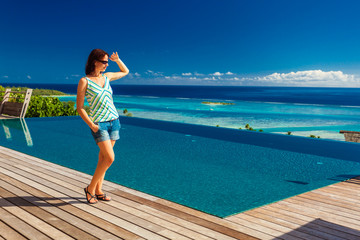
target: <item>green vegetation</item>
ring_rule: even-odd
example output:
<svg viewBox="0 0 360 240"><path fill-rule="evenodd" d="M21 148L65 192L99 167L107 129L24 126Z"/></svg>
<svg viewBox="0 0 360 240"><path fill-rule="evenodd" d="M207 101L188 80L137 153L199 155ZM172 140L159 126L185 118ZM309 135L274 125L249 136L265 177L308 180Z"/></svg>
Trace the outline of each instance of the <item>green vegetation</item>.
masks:
<svg viewBox="0 0 360 240"><path fill-rule="evenodd" d="M308 137L315 138L320 138L320 136L311 135Z"/></svg>
<svg viewBox="0 0 360 240"><path fill-rule="evenodd" d="M20 103L24 101L24 94L20 93L10 93L9 100L9 102L20 102ZM5 90L9 87L5 88L0 85L0 101L2 100L5 93ZM16 91L18 92L22 90L19 88L13 88L12 91ZM26 91L26 90L27 89L23 90Z"/></svg>
<svg viewBox="0 0 360 240"><path fill-rule="evenodd" d="M253 131L258 131L252 127L248 124L246 124L245 127L246 130ZM263 130L261 129L257 130L260 132L263 132ZM243 128L238 128L241 129Z"/></svg>
<svg viewBox="0 0 360 240"><path fill-rule="evenodd" d="M133 117L133 114L127 111L129 110L125 109L124 108L123 113L126 115L124 116Z"/></svg>
<svg viewBox="0 0 360 240"><path fill-rule="evenodd" d="M288 130L287 135L291 135L292 133L293 132L289 131Z"/></svg>
<svg viewBox="0 0 360 240"><path fill-rule="evenodd" d="M202 104L218 105L235 105L235 103L221 102L211 102L203 101Z"/></svg>
<svg viewBox="0 0 360 240"><path fill-rule="evenodd" d="M33 91L32 95L50 96L54 96L58 95L60 96L65 95L69 95L65 93L60 91L47 89L33 89Z"/></svg>
<svg viewBox="0 0 360 240"><path fill-rule="evenodd" d="M33 89L32 95L38 96L36 95L47 96L53 96L58 95L60 96L65 95L69 95L65 93L60 91L48 89L39 89L35 88L37 89ZM24 92L29 88L25 87L14 87L6 86L7 87L0 86L0 91L4 91L9 88L13 91L17 91ZM0 95L1 97L1 92Z"/></svg>
<svg viewBox="0 0 360 240"><path fill-rule="evenodd" d="M62 102L56 97L45 97L40 95L66 95L66 94L55 90L41 89L34 89L30 101L25 117L29 118L30 117L41 117L64 116L73 116L78 114L75 108L75 102L70 101L68 102ZM11 93L9 101L14 102L23 102L23 99L19 99L24 97L24 94L16 93ZM11 91L24 92L28 89L24 87L11 87ZM0 91L4 91L10 87L6 87L0 86ZM1 101L4 94L4 92L0 92L0 99Z"/></svg>
<svg viewBox="0 0 360 240"><path fill-rule="evenodd" d="M27 112L25 117L42 117L65 116L71 116L78 115L78 114L74 106L76 103L71 101L67 102L61 102L58 98L54 97L53 97L32 96L29 105Z"/></svg>

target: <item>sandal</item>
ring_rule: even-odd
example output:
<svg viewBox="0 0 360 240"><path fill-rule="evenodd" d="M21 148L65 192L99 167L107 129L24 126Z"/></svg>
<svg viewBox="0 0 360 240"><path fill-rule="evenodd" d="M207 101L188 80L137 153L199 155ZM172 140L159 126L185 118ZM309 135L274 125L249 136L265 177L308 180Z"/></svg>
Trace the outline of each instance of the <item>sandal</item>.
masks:
<svg viewBox="0 0 360 240"><path fill-rule="evenodd" d="M110 201L111 199L111 197L107 197L106 194L95 194L95 195L98 200L105 201Z"/></svg>
<svg viewBox="0 0 360 240"><path fill-rule="evenodd" d="M88 191L88 187L84 188L84 191L86 195L87 202L91 204L94 204L98 202L98 201L91 202L92 199L96 199L95 196L94 196ZM88 194L91 196L89 200L88 198Z"/></svg>

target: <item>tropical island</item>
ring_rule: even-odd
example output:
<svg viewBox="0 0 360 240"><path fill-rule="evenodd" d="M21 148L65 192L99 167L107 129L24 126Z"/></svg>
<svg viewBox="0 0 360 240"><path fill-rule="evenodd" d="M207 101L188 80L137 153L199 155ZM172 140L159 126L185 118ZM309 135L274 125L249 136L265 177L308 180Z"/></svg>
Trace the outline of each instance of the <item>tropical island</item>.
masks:
<svg viewBox="0 0 360 240"><path fill-rule="evenodd" d="M202 104L211 105L235 105L235 103L223 102L213 102L203 101Z"/></svg>

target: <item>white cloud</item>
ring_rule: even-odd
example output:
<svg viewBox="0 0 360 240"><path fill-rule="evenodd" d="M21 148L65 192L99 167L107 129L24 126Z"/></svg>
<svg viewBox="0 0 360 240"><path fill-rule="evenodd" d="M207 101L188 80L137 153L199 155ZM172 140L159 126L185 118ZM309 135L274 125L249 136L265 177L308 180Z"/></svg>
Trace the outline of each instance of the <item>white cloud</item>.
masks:
<svg viewBox="0 0 360 240"><path fill-rule="evenodd" d="M10 77L6 76L2 76L2 78L4 78L8 79Z"/></svg>
<svg viewBox="0 0 360 240"><path fill-rule="evenodd" d="M210 75L218 76L222 76L223 74L224 73L216 72Z"/></svg>
<svg viewBox="0 0 360 240"><path fill-rule="evenodd" d="M156 77L164 76L163 73L164 72L155 72L151 70L148 70L144 73L151 76Z"/></svg>
<svg viewBox="0 0 360 240"><path fill-rule="evenodd" d="M26 78L31 79L31 76L29 75L26 76L28 77Z"/></svg>
<svg viewBox="0 0 360 240"><path fill-rule="evenodd" d="M193 74L191 73L182 73L182 76L191 76Z"/></svg>
<svg viewBox="0 0 360 240"><path fill-rule="evenodd" d="M203 78L203 80L219 80L214 77L214 76L210 78L208 77Z"/></svg>
<svg viewBox="0 0 360 240"><path fill-rule="evenodd" d="M330 71L326 72L321 70L309 70L307 71L301 71L286 73L275 73L262 77L257 77L253 80L255 80L267 83L272 83L273 85L296 86L313 86L332 87L336 86L340 87L347 86L352 87L359 86L360 82L360 79L355 77L355 75L345 74L341 71Z"/></svg>
<svg viewBox="0 0 360 240"><path fill-rule="evenodd" d="M360 87L360 77L352 74L346 74L341 71L334 71L312 70L283 73L276 72L265 76L247 76L235 73L229 71L225 73L217 72L210 74L204 74L196 72L191 73L189 72L174 74L168 76L160 72L155 72L151 70L147 70L144 75L146 79L146 84L176 84L174 85L183 84L223 85L246 86L277 86L310 87ZM145 79L138 78L139 83ZM137 76L137 72L133 75Z"/></svg>
<svg viewBox="0 0 360 240"><path fill-rule="evenodd" d="M142 75L136 72L133 74L137 77L140 77Z"/></svg>

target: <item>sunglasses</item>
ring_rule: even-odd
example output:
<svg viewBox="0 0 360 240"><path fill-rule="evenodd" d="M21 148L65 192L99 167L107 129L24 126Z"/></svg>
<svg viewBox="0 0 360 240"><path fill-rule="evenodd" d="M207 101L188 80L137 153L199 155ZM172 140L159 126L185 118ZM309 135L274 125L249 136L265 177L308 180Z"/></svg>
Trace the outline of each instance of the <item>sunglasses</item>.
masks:
<svg viewBox="0 0 360 240"><path fill-rule="evenodd" d="M104 64L104 65L109 63L107 62L109 61L96 60L98 61Z"/></svg>

